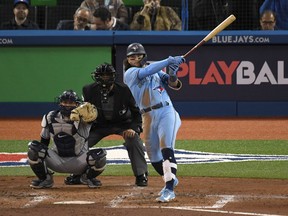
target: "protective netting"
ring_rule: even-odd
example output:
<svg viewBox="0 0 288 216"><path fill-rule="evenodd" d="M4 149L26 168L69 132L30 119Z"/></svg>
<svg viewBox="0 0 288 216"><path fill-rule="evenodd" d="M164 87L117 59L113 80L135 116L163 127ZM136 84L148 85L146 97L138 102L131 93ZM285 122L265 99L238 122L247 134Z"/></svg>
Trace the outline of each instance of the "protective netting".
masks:
<svg viewBox="0 0 288 216"><path fill-rule="evenodd" d="M228 29L235 30L255 30L259 28L259 8L264 1L265 0L162 0L160 5L172 7L178 14L182 21L182 30L211 30L232 13L238 18ZM57 23L61 20L72 20L74 13L83 0L31 0L31 4L29 18L37 23L42 30L51 30L56 29ZM0 22L8 21L9 19L13 18L13 0L0 0ZM143 0L123 0L124 3L128 11L128 25L132 20L133 16L143 5Z"/></svg>

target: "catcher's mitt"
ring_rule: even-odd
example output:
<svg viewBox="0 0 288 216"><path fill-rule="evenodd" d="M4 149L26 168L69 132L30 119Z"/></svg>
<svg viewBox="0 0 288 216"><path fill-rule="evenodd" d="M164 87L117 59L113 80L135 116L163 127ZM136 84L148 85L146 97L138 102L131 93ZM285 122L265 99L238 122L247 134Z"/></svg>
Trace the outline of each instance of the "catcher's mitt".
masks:
<svg viewBox="0 0 288 216"><path fill-rule="evenodd" d="M97 118L98 114L96 107L92 104L88 102L85 102L76 108L71 111L70 119L73 121L79 121L81 117L81 119L86 122L91 122L95 120Z"/></svg>

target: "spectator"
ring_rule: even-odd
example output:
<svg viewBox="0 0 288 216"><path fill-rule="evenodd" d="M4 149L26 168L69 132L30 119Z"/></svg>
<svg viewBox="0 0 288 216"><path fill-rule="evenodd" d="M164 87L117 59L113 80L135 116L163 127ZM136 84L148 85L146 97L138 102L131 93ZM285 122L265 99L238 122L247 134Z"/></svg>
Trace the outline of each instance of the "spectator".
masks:
<svg viewBox="0 0 288 216"><path fill-rule="evenodd" d="M39 26L34 22L28 18L29 10L29 0L15 0L14 2L14 6L13 10L14 16L10 21L2 23L1 28L3 30L38 30L39 28Z"/></svg>
<svg viewBox="0 0 288 216"><path fill-rule="evenodd" d="M269 10L267 10L263 12L260 16L260 24L261 30L277 30L276 23L276 15L273 11Z"/></svg>
<svg viewBox="0 0 288 216"><path fill-rule="evenodd" d="M137 12L134 16L132 21L130 25L130 29L133 30L181 30L182 28L182 24L181 20L177 14L171 7L165 6L161 6L160 4L161 0L143 0L144 5L139 12Z"/></svg>
<svg viewBox="0 0 288 216"><path fill-rule="evenodd" d="M29 164L32 170L39 179L32 180L30 187L38 189L46 188L50 188L54 185L53 174L49 169L61 173L71 173L79 175L79 183L85 184L90 188L99 188L102 184L100 180L96 179L104 170L106 165L106 151L103 149L93 149L89 150L87 140L92 122L86 122L83 116L78 116L79 121L75 121L71 120L71 112L80 105L81 101L74 90L65 90L60 96L56 98L59 106L59 109L51 111L44 115L41 123L42 129L40 135L41 137L40 142L36 140L29 142L28 157ZM97 118L95 107L91 106L92 105L87 103L80 106L81 107L87 110L89 104L92 108L93 107L95 115L94 117ZM65 178L64 182L69 185L69 179ZM48 149L48 147L52 140L52 147Z"/></svg>
<svg viewBox="0 0 288 216"><path fill-rule="evenodd" d="M230 14L234 14L236 18L235 22L226 29L235 30L254 30L258 28L259 26L259 8L260 4L259 0L225 0L226 2L226 7L227 13L226 17L230 15Z"/></svg>
<svg viewBox="0 0 288 216"><path fill-rule="evenodd" d="M90 9L92 13L93 14L95 10L101 6L104 6L108 8L111 13L112 17L116 17L118 19L122 22L127 24L128 20L128 13L127 9L124 4L122 0L84 0L81 4L82 7L86 7Z"/></svg>
<svg viewBox="0 0 288 216"><path fill-rule="evenodd" d="M261 6L260 5L259 13L261 14L266 10L272 10L276 14L276 18L277 28L280 30L288 30L288 1L286 0L265 0Z"/></svg>
<svg viewBox="0 0 288 216"><path fill-rule="evenodd" d="M114 17L111 16L111 12L105 7L100 7L96 9L93 15L93 26L95 26L95 29L98 30L128 30L130 29L128 24L122 22Z"/></svg>
<svg viewBox="0 0 288 216"><path fill-rule="evenodd" d="M91 20L92 17L91 12L88 8L84 7L79 7L76 11L73 17L75 19L73 20L62 20L58 23L57 28L57 30L90 30Z"/></svg>
<svg viewBox="0 0 288 216"><path fill-rule="evenodd" d="M130 90L124 83L116 82L116 71L112 65L105 63L96 67L95 71L90 74L95 82L94 82L83 87L83 98L85 102L89 102L97 107L98 113L98 118L94 121L88 137L88 145L90 148L99 143L104 138L110 135L120 135L125 141L124 146L126 147L134 175L136 179L134 183L138 186L147 186L148 182L147 173L148 175L147 164L145 157L144 146L140 136L141 131L142 133L142 120L141 115ZM73 184L79 182L79 176L72 175L66 178Z"/></svg>
<svg viewBox="0 0 288 216"><path fill-rule="evenodd" d="M191 29L198 30L211 30L213 29L225 19L227 15L226 8L226 1L224 0L193 0L191 3L192 12L190 16L191 18Z"/></svg>

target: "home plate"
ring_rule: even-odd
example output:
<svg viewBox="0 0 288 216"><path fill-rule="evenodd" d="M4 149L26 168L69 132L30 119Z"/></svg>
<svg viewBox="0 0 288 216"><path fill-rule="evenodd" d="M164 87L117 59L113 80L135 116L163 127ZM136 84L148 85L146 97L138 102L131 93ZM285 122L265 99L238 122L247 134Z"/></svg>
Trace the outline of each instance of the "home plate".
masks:
<svg viewBox="0 0 288 216"><path fill-rule="evenodd" d="M90 201L82 201L78 200L80 201L66 201L54 202L54 204L93 204L96 202Z"/></svg>

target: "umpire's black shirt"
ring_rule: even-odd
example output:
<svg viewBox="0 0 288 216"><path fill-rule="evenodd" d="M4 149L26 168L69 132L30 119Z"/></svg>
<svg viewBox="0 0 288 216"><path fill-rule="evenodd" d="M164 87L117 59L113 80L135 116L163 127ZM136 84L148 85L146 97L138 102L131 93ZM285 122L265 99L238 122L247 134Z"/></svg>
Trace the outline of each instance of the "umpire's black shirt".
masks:
<svg viewBox="0 0 288 216"><path fill-rule="evenodd" d="M84 86L82 90L84 99L85 102L89 102L95 105L98 112L98 116L96 120L93 124L93 127L100 127L98 128L109 127L130 128L137 132L140 132L142 124L142 118L139 109L136 105L134 98L128 86L122 83L115 82L113 88L110 93L112 95L114 104L113 105L112 117L108 121L105 117L103 107L101 94L98 86L94 83Z"/></svg>

